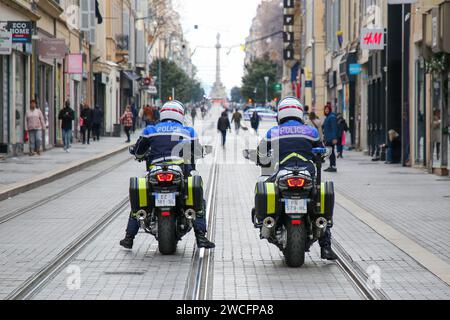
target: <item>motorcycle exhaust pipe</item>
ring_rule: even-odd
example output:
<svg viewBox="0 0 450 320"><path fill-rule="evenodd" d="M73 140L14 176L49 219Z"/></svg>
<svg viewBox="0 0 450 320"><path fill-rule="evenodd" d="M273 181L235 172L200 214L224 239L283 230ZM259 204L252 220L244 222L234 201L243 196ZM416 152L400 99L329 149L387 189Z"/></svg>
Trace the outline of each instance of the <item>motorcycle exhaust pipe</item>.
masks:
<svg viewBox="0 0 450 320"><path fill-rule="evenodd" d="M185 211L184 214L187 220L191 220L191 221L196 219L196 213L193 209L189 209Z"/></svg>
<svg viewBox="0 0 450 320"><path fill-rule="evenodd" d="M139 210L137 213L138 220L141 228L145 230L146 229L145 222L145 221L147 217L147 212L144 210Z"/></svg>
<svg viewBox="0 0 450 320"><path fill-rule="evenodd" d="M266 217L263 222L263 226L261 228L261 237L267 239L271 237L273 229L274 229L275 225L275 220L271 217Z"/></svg>
<svg viewBox="0 0 450 320"><path fill-rule="evenodd" d="M316 219L315 226L315 237L317 238L321 238L324 234L327 228L328 222L324 217L319 217L321 218Z"/></svg>

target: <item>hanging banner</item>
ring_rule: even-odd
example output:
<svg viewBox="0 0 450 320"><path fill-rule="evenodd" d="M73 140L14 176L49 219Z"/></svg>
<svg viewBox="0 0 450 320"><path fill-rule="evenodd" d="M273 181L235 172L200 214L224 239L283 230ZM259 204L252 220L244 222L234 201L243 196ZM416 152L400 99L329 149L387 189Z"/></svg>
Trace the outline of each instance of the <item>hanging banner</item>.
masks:
<svg viewBox="0 0 450 320"><path fill-rule="evenodd" d="M65 56L67 52L67 47L64 39L46 38L44 38L39 41L38 49L39 55L41 58L48 59L64 59Z"/></svg>
<svg viewBox="0 0 450 320"><path fill-rule="evenodd" d="M10 32L0 31L0 55L10 55L12 52L12 35Z"/></svg>
<svg viewBox="0 0 450 320"><path fill-rule="evenodd" d="M83 62L82 55L81 53L79 54L71 54L67 55L67 60L66 58L67 64L67 74L83 74Z"/></svg>
<svg viewBox="0 0 450 320"><path fill-rule="evenodd" d="M32 21L0 21L0 31L4 31L12 33L12 43L27 43L31 42L32 36Z"/></svg>
<svg viewBox="0 0 450 320"><path fill-rule="evenodd" d="M360 42L362 51L363 50L383 50L384 48L384 29L380 28L376 28L372 29L363 28L361 31L361 35Z"/></svg>

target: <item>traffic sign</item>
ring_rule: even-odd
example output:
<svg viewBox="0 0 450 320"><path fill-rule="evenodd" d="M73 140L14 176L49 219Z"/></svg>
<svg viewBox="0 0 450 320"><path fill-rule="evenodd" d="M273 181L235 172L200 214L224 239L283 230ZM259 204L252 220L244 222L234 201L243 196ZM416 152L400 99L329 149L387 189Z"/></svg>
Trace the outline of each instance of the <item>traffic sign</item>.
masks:
<svg viewBox="0 0 450 320"><path fill-rule="evenodd" d="M284 0L284 8L294 8L294 0Z"/></svg>
<svg viewBox="0 0 450 320"><path fill-rule="evenodd" d="M294 52L292 48L287 48L285 49L284 50L284 60L290 60L294 59Z"/></svg>
<svg viewBox="0 0 450 320"><path fill-rule="evenodd" d="M274 86L275 91L280 92L282 91L282 84L280 83L276 83Z"/></svg>
<svg viewBox="0 0 450 320"><path fill-rule="evenodd" d="M283 41L286 43L290 43L290 44L294 42L294 32L284 31L283 34Z"/></svg>
<svg viewBox="0 0 450 320"><path fill-rule="evenodd" d="M290 14L285 14L284 17L284 21L283 25L286 26L293 26L294 24L294 15Z"/></svg>

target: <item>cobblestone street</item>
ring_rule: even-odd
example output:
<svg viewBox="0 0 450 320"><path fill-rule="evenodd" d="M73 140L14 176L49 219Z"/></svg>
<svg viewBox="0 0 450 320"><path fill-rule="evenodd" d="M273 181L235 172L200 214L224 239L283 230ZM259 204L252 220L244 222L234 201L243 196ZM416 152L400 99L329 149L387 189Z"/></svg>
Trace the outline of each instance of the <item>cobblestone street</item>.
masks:
<svg viewBox="0 0 450 320"><path fill-rule="evenodd" d="M344 251L351 265L368 281L372 281L374 269L377 277L377 290L387 299L450 299L449 273L446 226L450 224L448 213L449 202L443 184L450 186L450 181L426 174L419 170L370 162L370 158L354 152L347 152L344 159L338 162L338 174L326 174L326 179L335 181L337 197L333 243ZM253 300L330 299L357 300L366 299L344 269L338 263L321 260L318 243L313 246L302 268L292 269L286 266L281 251L262 239L249 218L254 199L254 186L261 170L242 156L242 149L255 148L259 138L251 131L229 134L226 148L220 148L214 128L216 115L195 123L204 144L213 144L217 149L216 161L218 173L212 211L215 216L211 237L216 243L216 249L211 251L208 298L216 300L248 299ZM78 237L122 200L127 198L129 177L144 175L142 164L133 161L123 152L68 176L1 202L0 247L0 294L3 299L14 293L16 289L56 258ZM132 252L117 245L123 235L130 209L126 205L115 218L96 236L82 247L33 293L32 299L176 299L184 299L192 274L193 260L196 256L195 238L192 232L179 243L176 255L164 256L159 253L157 241L150 235L140 232ZM199 164L198 169L208 187L213 159L211 154ZM80 272L80 287L74 290L69 284L74 268ZM264 122L260 132L267 130L273 123ZM25 212L15 217L10 214L24 208Z"/></svg>

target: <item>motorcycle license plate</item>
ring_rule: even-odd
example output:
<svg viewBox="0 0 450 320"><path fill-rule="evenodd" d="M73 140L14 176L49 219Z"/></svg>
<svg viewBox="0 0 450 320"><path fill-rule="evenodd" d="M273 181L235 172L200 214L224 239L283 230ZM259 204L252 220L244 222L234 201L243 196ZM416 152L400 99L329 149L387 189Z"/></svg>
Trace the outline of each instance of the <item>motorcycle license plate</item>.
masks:
<svg viewBox="0 0 450 320"><path fill-rule="evenodd" d="M302 214L307 213L307 200L305 199L298 199L300 200L294 199L285 199L285 212L288 214Z"/></svg>
<svg viewBox="0 0 450 320"><path fill-rule="evenodd" d="M172 207L176 206L176 194L174 193L159 193L155 194L155 206L158 207Z"/></svg>

